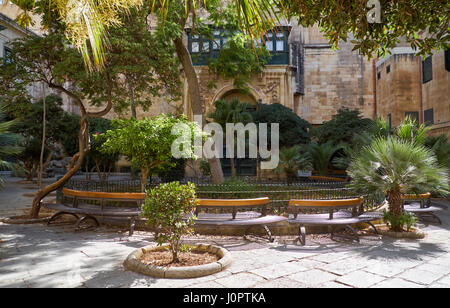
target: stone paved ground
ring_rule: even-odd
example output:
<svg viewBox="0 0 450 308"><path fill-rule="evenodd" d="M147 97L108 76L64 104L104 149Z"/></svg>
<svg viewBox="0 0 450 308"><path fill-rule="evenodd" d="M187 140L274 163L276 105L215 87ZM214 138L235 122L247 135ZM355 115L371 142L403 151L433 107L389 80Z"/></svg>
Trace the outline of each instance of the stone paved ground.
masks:
<svg viewBox="0 0 450 308"><path fill-rule="evenodd" d="M233 264L226 270L214 275L193 279L155 279L124 270L122 264L127 255L136 248L154 244L152 233L137 231L134 236L129 238L126 231L102 227L94 231L73 232L73 226L19 225L0 224L0 287L204 287L208 288L233 287L250 287L254 288L277 287L414 287L450 287L450 209L441 212L442 225L418 225L428 234L424 240L395 240L371 235L362 237L360 244L343 241L331 241L328 236L307 236L307 247L293 245L290 237L278 237L273 245L255 237L213 237L201 236L189 238L189 242L212 243L223 246L232 252ZM0 208L20 209L22 198L10 190L0 192ZM437 205L450 206L450 202L439 201Z"/></svg>

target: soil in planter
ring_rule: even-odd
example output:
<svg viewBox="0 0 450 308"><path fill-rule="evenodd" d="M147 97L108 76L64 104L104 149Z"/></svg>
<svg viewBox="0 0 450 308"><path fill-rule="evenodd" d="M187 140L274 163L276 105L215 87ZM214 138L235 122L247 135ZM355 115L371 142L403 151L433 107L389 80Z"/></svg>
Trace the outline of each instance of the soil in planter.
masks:
<svg viewBox="0 0 450 308"><path fill-rule="evenodd" d="M215 262L220 259L217 255L207 252L198 252L194 251L188 252L181 252L178 256L179 262L176 263L172 263L172 253L169 251L148 251L141 257L140 261L147 265L175 267L194 266L207 264Z"/></svg>

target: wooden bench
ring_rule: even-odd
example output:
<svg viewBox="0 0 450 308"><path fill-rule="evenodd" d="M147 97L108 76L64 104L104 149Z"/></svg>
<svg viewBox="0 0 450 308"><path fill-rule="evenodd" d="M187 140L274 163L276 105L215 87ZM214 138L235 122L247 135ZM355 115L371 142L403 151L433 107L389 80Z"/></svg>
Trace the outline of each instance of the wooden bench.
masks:
<svg viewBox="0 0 450 308"><path fill-rule="evenodd" d="M194 223L199 225L222 226L246 226L249 228L255 225L261 225L267 233L269 237L269 241L273 243L273 238L268 225L287 220L287 218L285 217L273 215L267 215L267 206L270 201L266 196L262 198L246 199L198 199L195 212L197 219ZM227 213L220 214L204 213L199 213L203 209L217 209L226 211ZM246 209L246 210L255 208L259 208L261 212L239 212L239 210Z"/></svg>
<svg viewBox="0 0 450 308"><path fill-rule="evenodd" d="M305 226L320 226L318 225L329 226L331 229L331 238L343 235L335 235L336 229L344 227L350 230L354 236L350 238L359 242L359 237L357 231L351 227L352 224L363 223L369 224L375 231L378 234L377 230L371 221L377 220L382 218L382 213L376 212L366 212L362 214L358 214L358 209L362 204L364 198L354 198L350 199L322 200L289 200L289 212L291 213L288 222L294 224L299 224L299 237L298 239L302 245L305 245L306 239L306 235ZM326 214L300 214L300 210L326 211Z"/></svg>
<svg viewBox="0 0 450 308"><path fill-rule="evenodd" d="M62 200L61 204L41 204L43 207L57 211L48 221L48 225L62 215L73 215L77 220L75 225L76 229L80 229L80 224L89 219L95 222L98 227L99 223L96 217L113 217L128 218L130 222L129 236L133 235L136 219L140 213L140 209L145 197L145 193L118 193L96 192L79 191L64 188L62 192ZM106 205L111 202L125 203L130 203L134 207L118 207ZM98 204L89 204L88 201L100 203Z"/></svg>
<svg viewBox="0 0 450 308"><path fill-rule="evenodd" d="M436 221L440 224L442 224L441 219L434 213L443 209L431 205L431 193L425 193L423 194L403 194L402 196L403 204L403 208L406 212L414 214L420 219L427 218L425 217L430 217Z"/></svg>

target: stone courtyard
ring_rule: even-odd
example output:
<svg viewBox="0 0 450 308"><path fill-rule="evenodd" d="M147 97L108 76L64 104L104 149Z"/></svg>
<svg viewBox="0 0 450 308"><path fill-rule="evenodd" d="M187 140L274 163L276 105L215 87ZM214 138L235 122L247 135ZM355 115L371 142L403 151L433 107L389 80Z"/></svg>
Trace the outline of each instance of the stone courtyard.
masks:
<svg viewBox="0 0 450 308"><path fill-rule="evenodd" d="M44 224L20 225L0 223L0 287L129 287L220 288L227 287L232 288L337 287L341 288L356 287L418 287L450 287L450 212L446 207L450 205L449 201L435 201L435 205L445 208L440 214L442 225L428 225L419 223L418 227L427 233L423 240L397 240L371 235L361 236L361 244L343 240L331 241L328 235L308 235L307 245L303 247L293 243L294 237L276 237L274 244L255 236L241 237L198 236L187 238L188 243L210 243L225 247L232 253L233 264L226 270L214 275L193 279L158 279L123 270L122 262L134 249L154 244L153 233L138 231L130 238L127 231L104 226L90 231L74 232L71 225L48 226ZM14 200L13 191L6 189L1 192L0 208ZM19 187L15 194L21 193ZM8 214L12 211L10 206Z"/></svg>

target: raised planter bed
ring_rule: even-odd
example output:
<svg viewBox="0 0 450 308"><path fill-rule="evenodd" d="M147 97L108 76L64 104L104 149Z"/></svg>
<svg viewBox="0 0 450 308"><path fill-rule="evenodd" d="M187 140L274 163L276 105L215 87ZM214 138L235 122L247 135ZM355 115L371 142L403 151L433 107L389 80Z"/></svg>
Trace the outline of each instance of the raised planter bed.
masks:
<svg viewBox="0 0 450 308"><path fill-rule="evenodd" d="M124 262L124 267L129 270L153 277L160 278L193 278L205 276L217 273L228 267L232 263L231 254L226 249L216 246L210 245L199 244L191 246L193 252L206 252L217 255L219 259L214 262L201 265L177 267L173 266L158 266L147 264L141 261L144 254L166 250L167 246L149 246L133 251Z"/></svg>

